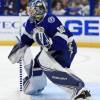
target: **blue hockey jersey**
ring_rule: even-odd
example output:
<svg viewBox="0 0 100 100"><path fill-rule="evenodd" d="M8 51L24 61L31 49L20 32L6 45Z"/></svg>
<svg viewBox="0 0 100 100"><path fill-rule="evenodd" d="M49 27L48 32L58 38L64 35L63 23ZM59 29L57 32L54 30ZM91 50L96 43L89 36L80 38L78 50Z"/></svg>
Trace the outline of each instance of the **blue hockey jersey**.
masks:
<svg viewBox="0 0 100 100"><path fill-rule="evenodd" d="M47 36L51 38L53 41L53 43L51 47L51 50L66 50L67 48L67 46L68 38L72 36L72 34L68 29L64 28L62 24L56 16L51 14L46 14L44 18L41 22L39 22L30 18L28 19L25 29L26 30L25 34L22 35L22 43L26 44L31 46L34 41L31 37L34 33L33 34L33 29L37 27L43 27Z"/></svg>

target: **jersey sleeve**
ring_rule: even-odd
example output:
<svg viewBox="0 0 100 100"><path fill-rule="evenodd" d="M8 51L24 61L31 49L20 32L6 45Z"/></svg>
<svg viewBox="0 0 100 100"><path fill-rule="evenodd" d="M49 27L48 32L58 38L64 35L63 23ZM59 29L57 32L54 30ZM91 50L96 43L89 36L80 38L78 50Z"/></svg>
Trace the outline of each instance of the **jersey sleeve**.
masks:
<svg viewBox="0 0 100 100"><path fill-rule="evenodd" d="M55 31L54 30L55 34L52 38L53 44L51 46L50 50L55 50L60 51L68 49L68 46L67 45L69 41L69 38L73 36L73 35L69 30L65 28L57 17L53 15L53 16L55 20L52 26L54 26L52 27L56 29L54 29Z"/></svg>
<svg viewBox="0 0 100 100"><path fill-rule="evenodd" d="M34 41L32 37L33 33L32 35L32 32L35 25L35 23L31 23L29 19L28 20L25 27L25 31L23 35L21 36L21 40L22 44L30 46L34 43Z"/></svg>

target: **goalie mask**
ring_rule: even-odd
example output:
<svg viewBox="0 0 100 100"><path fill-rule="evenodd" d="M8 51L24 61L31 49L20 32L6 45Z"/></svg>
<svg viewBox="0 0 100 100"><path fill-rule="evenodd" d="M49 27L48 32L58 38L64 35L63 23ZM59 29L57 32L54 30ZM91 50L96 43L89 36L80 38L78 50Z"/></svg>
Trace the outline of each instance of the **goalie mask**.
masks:
<svg viewBox="0 0 100 100"><path fill-rule="evenodd" d="M44 16L47 11L45 4L42 0L33 0L29 3L28 8L28 13L30 17L38 21L41 21L39 20L43 19Z"/></svg>

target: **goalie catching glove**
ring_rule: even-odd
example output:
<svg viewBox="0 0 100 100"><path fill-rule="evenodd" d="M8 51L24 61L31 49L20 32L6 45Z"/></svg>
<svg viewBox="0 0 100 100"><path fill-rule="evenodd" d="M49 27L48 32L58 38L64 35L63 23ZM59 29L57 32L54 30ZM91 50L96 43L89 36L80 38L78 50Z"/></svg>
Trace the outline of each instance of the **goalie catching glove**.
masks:
<svg viewBox="0 0 100 100"><path fill-rule="evenodd" d="M52 44L52 39L47 36L44 31L44 28L42 27L38 27L34 29L33 40L42 47L47 49L51 49L50 48Z"/></svg>

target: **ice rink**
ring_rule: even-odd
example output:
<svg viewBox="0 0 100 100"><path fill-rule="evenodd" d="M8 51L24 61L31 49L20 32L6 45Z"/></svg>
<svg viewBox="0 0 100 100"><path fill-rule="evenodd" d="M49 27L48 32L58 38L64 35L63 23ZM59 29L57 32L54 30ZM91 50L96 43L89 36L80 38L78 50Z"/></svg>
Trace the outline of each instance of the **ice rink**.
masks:
<svg viewBox="0 0 100 100"><path fill-rule="evenodd" d="M7 58L7 57L9 53L12 48L11 46L1 46L0 49L0 100L69 100L68 94L64 91L59 88L50 82L48 80L48 84L47 86L41 95L35 96L28 96L23 94L19 92L19 66L18 64L12 65ZM100 48L96 49L97 48L80 48L79 47L78 52L72 64L72 65L71 69L86 82L86 86L91 92L93 96L93 100L100 100ZM32 47L33 56L34 56L38 53L39 49L39 47Z"/></svg>

